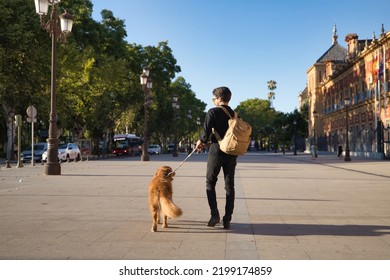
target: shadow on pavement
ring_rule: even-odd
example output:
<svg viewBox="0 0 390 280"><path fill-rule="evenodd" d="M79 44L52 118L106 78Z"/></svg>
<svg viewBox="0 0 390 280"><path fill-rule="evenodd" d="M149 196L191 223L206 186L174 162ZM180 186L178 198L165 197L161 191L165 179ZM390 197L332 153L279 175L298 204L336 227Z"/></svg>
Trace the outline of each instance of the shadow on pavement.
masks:
<svg viewBox="0 0 390 280"><path fill-rule="evenodd" d="M390 226L372 225L322 225L310 224L312 225L304 224L260 224L232 223L230 231L237 234L262 235L277 236L301 236L310 235L317 236L323 235L330 236L328 235L337 236L381 236L390 234Z"/></svg>

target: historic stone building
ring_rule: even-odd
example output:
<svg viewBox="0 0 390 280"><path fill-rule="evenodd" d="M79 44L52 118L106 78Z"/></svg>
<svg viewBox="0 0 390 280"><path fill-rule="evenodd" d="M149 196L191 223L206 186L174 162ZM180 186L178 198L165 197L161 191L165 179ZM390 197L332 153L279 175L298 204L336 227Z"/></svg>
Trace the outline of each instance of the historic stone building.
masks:
<svg viewBox="0 0 390 280"><path fill-rule="evenodd" d="M349 150L351 156L360 156L376 158L390 157L389 133L390 115L390 101L388 89L389 81L390 51L390 32L385 33L382 25L382 31L378 39L373 35L372 39L359 40L358 34L348 34L345 38L347 48L342 47L338 42L337 30L335 25L333 33L333 45L307 70L307 95L309 107L309 141L313 144L317 145L319 150L335 152Z"/></svg>

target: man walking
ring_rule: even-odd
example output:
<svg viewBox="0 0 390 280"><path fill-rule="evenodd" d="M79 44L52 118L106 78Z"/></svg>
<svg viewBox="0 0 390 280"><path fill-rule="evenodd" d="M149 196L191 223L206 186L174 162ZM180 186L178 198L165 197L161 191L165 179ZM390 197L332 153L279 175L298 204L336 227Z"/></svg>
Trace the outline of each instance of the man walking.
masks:
<svg viewBox="0 0 390 280"><path fill-rule="evenodd" d="M217 204L216 192L215 188L221 168L223 168L226 195L225 214L222 220L224 229L229 229L234 207L235 194L234 183L235 169L237 162L237 156L227 154L221 151L219 147L218 141L213 132L216 131L222 140L228 128L228 123L229 117L221 107L223 107L227 109L231 116L234 116L234 112L229 106L229 102L231 98L231 91L226 87L219 87L213 90L213 102L216 106L208 111L205 118L203 129L201 133L200 138L197 142L196 149L202 149L211 142L209 148L206 178L206 190L207 198L210 209L211 217L206 226L213 227L220 222L220 216Z"/></svg>

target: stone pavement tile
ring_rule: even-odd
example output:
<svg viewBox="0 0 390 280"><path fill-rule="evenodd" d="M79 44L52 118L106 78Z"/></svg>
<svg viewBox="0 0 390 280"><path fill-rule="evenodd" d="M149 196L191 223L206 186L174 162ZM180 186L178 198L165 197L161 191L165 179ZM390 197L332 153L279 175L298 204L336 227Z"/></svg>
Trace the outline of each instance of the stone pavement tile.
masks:
<svg viewBox="0 0 390 280"><path fill-rule="evenodd" d="M308 255L311 260L387 260L390 258L386 257L382 258L381 256L378 256L374 254L373 255L365 254L367 255L362 255L350 254L339 252L307 252Z"/></svg>
<svg viewBox="0 0 390 280"><path fill-rule="evenodd" d="M224 258L226 260L255 260L259 259L259 254L257 250L246 250L238 249L232 250L226 249L226 254Z"/></svg>
<svg viewBox="0 0 390 280"><path fill-rule="evenodd" d="M267 259L313 259L314 253L326 254L331 255L331 254L340 255L352 255L353 253L351 249L347 245L343 243L318 242L317 239L311 241L307 240L304 242L289 242L292 240L280 240L277 242L268 242L268 240L260 238L256 238L260 252L260 256L266 256Z"/></svg>
<svg viewBox="0 0 390 280"><path fill-rule="evenodd" d="M92 242L95 243L113 243L130 242L128 241L134 242L138 242L142 240L145 235L145 233L140 232L136 233L134 232L128 231L121 229L123 230L115 230L108 232L107 232Z"/></svg>
<svg viewBox="0 0 390 280"><path fill-rule="evenodd" d="M177 249L180 245L180 242L167 242L159 244L152 242L145 242L139 243L133 243L130 249L123 255L122 259L126 259L149 260L159 260L172 259L176 259L174 256L176 255Z"/></svg>
<svg viewBox="0 0 390 280"><path fill-rule="evenodd" d="M265 250L260 250L259 255L259 259L262 260L310 260L310 258L306 253L306 252L289 251L285 251Z"/></svg>
<svg viewBox="0 0 390 280"><path fill-rule="evenodd" d="M256 244L254 239L250 240L244 241L246 240L233 241L227 242L226 246L226 250L230 250L232 251L236 250L249 251L256 251Z"/></svg>
<svg viewBox="0 0 390 280"><path fill-rule="evenodd" d="M89 245L82 243L75 242L73 243L57 243L53 244L49 243L39 247L34 250L27 255L27 259L42 259L65 260L69 259L76 260L82 260L86 259L97 260L102 260L119 259L129 251L132 245L131 243L105 243L93 244Z"/></svg>
<svg viewBox="0 0 390 280"><path fill-rule="evenodd" d="M224 259L225 251L224 244L224 240L207 240L203 239L202 242L195 242L192 240L184 240L170 241L161 240L145 241L135 244L127 254L123 256L126 259L197 259Z"/></svg>
<svg viewBox="0 0 390 280"><path fill-rule="evenodd" d="M66 244L79 243L85 245L90 245L100 240L106 236L109 232L108 231L82 230L72 230L74 231L64 232L61 236L56 239L56 243L61 244L61 243Z"/></svg>
<svg viewBox="0 0 390 280"><path fill-rule="evenodd" d="M351 243L347 242L347 245L355 254L360 255L370 254L374 254L378 256L383 256L390 257L390 247L389 245L382 242L378 243L379 242L372 242L364 240L364 242L358 243Z"/></svg>
<svg viewBox="0 0 390 280"><path fill-rule="evenodd" d="M39 245L34 243L35 241L31 239L27 239L25 238L21 239L15 238L11 238L1 243L0 244L0 260L4 260L8 259L15 260L26 259L30 259L31 254Z"/></svg>

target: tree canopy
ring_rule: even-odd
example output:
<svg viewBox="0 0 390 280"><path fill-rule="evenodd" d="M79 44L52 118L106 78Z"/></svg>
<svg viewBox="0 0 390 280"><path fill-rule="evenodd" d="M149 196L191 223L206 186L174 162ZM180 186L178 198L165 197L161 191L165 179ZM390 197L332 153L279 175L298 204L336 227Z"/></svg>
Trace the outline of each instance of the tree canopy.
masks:
<svg viewBox="0 0 390 280"><path fill-rule="evenodd" d="M170 106L173 92L179 92L183 113L186 108L199 115L205 108L206 104L197 99L190 86L181 76L174 79L181 70L167 41L158 43L154 46L145 46L127 43L125 21L116 18L110 10L101 10L101 21L97 21L92 18L92 3L88 0L65 0L60 3L61 10L66 10L74 16L73 30L65 43L59 43L57 47L57 107L59 136L70 138L62 141L75 140L85 137L100 138L121 131L128 131L133 133L142 134L143 94L139 79L143 66L149 66L154 84L152 92L154 103L151 109L150 116L151 136L157 139L173 137L172 133L173 112ZM44 134L38 132L48 130L49 107L50 101L51 39L45 30L41 29L39 16L35 14L34 1L14 0L8 0L0 2L0 23L3 28L0 31L0 103L2 108L0 128L11 130L12 124L7 117L11 111L22 116L26 120L26 108L33 104L38 110L38 131L35 138L44 138ZM197 130L185 118L179 118L191 133ZM11 137L12 133L8 133L8 137L0 139L2 143L12 141ZM25 121L24 130L28 131Z"/></svg>
<svg viewBox="0 0 390 280"><path fill-rule="evenodd" d="M151 77L153 81L152 95L153 103L148 110L150 143L166 144L176 139L185 143L194 142L199 133L199 122L204 120L206 104L197 98L186 79L178 75L181 69L167 41L159 42L154 46L144 46L126 41L126 26L124 20L116 18L110 10L101 10L101 21L92 18L93 5L90 0L62 0L59 5L61 11L65 10L74 16L73 28L66 41L57 43L57 105L58 125L60 141L76 141L82 138L104 139L108 142L113 133L135 133L143 138L144 94L139 80L143 67L148 66L151 70ZM24 118L23 139L25 144L31 143L30 130L26 120L26 108L33 104L38 110L38 120L34 140L44 141L47 134L50 106L51 52L51 38L41 25L39 16L35 14L34 1L16 0L2 0L0 4L0 79L0 130L8 132L0 135L0 148L7 142L7 158L15 137L12 114L20 114ZM275 125L278 114L271 106L270 100L251 99L241 103L237 108L240 115L253 125L253 138L260 138L264 131ZM178 108L172 108L173 96L178 96ZM276 89L276 82L270 81L268 85L270 90Z"/></svg>

